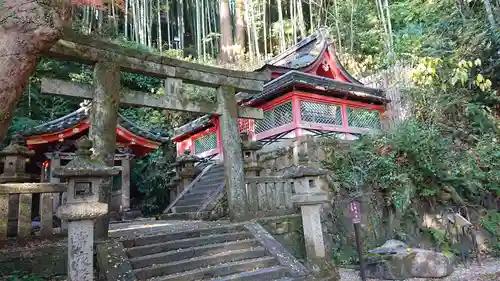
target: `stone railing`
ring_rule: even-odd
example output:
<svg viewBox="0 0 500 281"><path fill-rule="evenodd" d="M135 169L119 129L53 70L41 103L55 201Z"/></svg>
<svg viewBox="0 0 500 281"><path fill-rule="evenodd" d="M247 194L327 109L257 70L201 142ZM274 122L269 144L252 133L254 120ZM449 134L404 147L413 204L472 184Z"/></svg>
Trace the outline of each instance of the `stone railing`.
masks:
<svg viewBox="0 0 500 281"><path fill-rule="evenodd" d="M37 183L4 183L0 185L0 240L5 240L10 236L15 236L21 239L25 239L31 237L34 229L32 219L32 202L34 194L40 194L39 215L40 213L40 236L43 238L50 238L53 234L53 196L58 196L67 190L67 184Z"/></svg>
<svg viewBox="0 0 500 281"><path fill-rule="evenodd" d="M253 218L273 216L292 214L297 213L298 211L291 200L291 197L295 194L293 180L277 176L269 176L265 177L245 177L245 193L247 209L247 214Z"/></svg>

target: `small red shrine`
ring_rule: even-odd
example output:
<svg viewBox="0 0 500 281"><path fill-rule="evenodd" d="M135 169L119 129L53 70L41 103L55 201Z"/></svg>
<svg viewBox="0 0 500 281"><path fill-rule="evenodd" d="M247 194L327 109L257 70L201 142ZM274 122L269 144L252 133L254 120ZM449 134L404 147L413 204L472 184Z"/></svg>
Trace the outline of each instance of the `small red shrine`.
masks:
<svg viewBox="0 0 500 281"><path fill-rule="evenodd" d="M90 104L82 104L79 109L67 115L32 128L21 134L25 137L29 149L35 151L35 156L31 158L31 162L41 168L41 181L59 182L59 179L53 176L53 169L64 165L75 157L75 141L89 132L90 122L89 116ZM110 206L110 211L127 211L130 207L130 161L135 157L141 157L153 151L169 140L168 138L160 134L156 134L140 127L119 114L116 130L116 139L115 166L120 166L121 170L120 175L116 176L113 180L112 204ZM54 207L58 206L60 198L55 200Z"/></svg>
<svg viewBox="0 0 500 281"><path fill-rule="evenodd" d="M284 139L292 139L305 134L321 135L333 134L342 139L355 139L361 134L381 129L381 116L388 102L382 90L364 86L361 82L352 77L344 68L338 58L333 45L325 30L319 29L316 33L306 38L270 61L256 71L266 70L272 72L272 80L265 85L261 93L254 95L239 92L236 97L240 105L255 107L263 109L265 118L259 120L239 119L239 133L248 133L252 139L267 144L278 142ZM218 115L206 115L175 130L174 140L177 145L177 154L181 155L187 149L199 157L213 157L222 154Z"/></svg>

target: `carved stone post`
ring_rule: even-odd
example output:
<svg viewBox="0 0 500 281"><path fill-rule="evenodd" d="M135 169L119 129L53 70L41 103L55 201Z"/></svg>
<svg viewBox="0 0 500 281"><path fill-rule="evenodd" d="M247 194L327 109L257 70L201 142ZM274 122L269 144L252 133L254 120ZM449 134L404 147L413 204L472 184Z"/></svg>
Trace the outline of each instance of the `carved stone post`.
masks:
<svg viewBox="0 0 500 281"><path fill-rule="evenodd" d="M59 155L58 151L50 154L50 162L49 167L50 171L49 180L50 183L60 183L60 179L57 177L55 177L54 173L55 169L59 168L61 164ZM61 201L59 195L53 197L53 211L56 212L58 207L61 203Z"/></svg>
<svg viewBox="0 0 500 281"><path fill-rule="evenodd" d="M180 184L180 177L178 177L175 171L170 171L168 174L169 178L170 176L170 180L169 182L165 187L169 195L169 204L173 203L173 202L176 198L178 194L178 188Z"/></svg>
<svg viewBox="0 0 500 281"><path fill-rule="evenodd" d="M320 176L324 175L326 171L317 167L304 166L300 165L298 166L290 167L285 170L285 178L294 179L294 185L298 194L291 197L291 201L301 208L302 221L307 257L309 266L316 276L321 278L321 280L338 280L338 273L334 265L328 261L326 248L321 221L322 205L328 202L328 194L321 189L321 183Z"/></svg>
<svg viewBox="0 0 500 281"><path fill-rule="evenodd" d="M252 141L247 133L241 134L242 144L242 148L244 165L244 169L245 177L256 177L263 168L263 167L259 165L258 160L259 162L257 151L261 149L263 145L257 141Z"/></svg>
<svg viewBox="0 0 500 281"><path fill-rule="evenodd" d="M229 213L231 220L238 220L245 217L248 209L245 197L246 196L244 178L244 166L242 157L241 144L238 127L238 109L235 96L234 88L227 86L222 86L217 89L217 100L222 114L219 118L221 131L223 154L223 159L225 170L226 187L228 196Z"/></svg>
<svg viewBox="0 0 500 281"><path fill-rule="evenodd" d="M70 281L90 281L94 280L93 269L94 219L107 214L108 210L108 204L99 202L99 190L103 180L119 173L115 168L105 165L104 162L94 159L90 159L92 143L86 136L77 141L78 150L75 158L62 168L55 169L56 175L63 179L68 179L68 184L67 201L57 209L57 216L62 219L68 221L68 275Z"/></svg>
<svg viewBox="0 0 500 281"><path fill-rule="evenodd" d="M0 156L3 160L4 166L3 172L0 176L0 183L15 183L30 182L30 175L25 172L25 166L30 157L34 155L34 152L29 150L25 145L24 139L19 135L14 135L10 144L1 151L0 152ZM19 237L26 237L31 235L31 228L26 228L26 226L31 226L31 218L32 196L30 193L29 194L12 195L6 200L0 200L0 202L8 202L6 206L0 206L0 209L8 209L8 234L11 235L16 232L15 226L18 219L22 220L17 224L17 231Z"/></svg>
<svg viewBox="0 0 500 281"><path fill-rule="evenodd" d="M121 209L122 213L128 212L131 210L130 207L130 177L131 175L130 162L133 157L133 155L129 153L127 153L121 160L121 179L122 177L121 184Z"/></svg>
<svg viewBox="0 0 500 281"><path fill-rule="evenodd" d="M191 183L200 172L198 168L193 165L200 160L199 158L194 155L191 155L189 150L186 150L183 155L177 158L174 166L176 167L177 175L181 178L180 191L181 192Z"/></svg>

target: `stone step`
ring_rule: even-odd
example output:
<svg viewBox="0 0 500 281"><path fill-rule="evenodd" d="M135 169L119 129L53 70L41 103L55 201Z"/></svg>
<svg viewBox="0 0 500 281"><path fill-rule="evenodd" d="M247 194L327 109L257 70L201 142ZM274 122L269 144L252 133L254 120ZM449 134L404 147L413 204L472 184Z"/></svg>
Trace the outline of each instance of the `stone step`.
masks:
<svg viewBox="0 0 500 281"><path fill-rule="evenodd" d="M209 185L199 183L191 189L187 194L200 193L206 193L208 194L214 191L219 187L221 183L211 184L207 184Z"/></svg>
<svg viewBox="0 0 500 281"><path fill-rule="evenodd" d="M153 244L155 244L190 238L196 238L204 236L219 234L224 234L240 232L245 232L246 230L244 224L230 224L217 226L206 228L201 228L193 230L188 230L171 233L158 234L149 236L141 237L125 241L123 241L124 247L128 248Z"/></svg>
<svg viewBox="0 0 500 281"><path fill-rule="evenodd" d="M208 280L214 277L222 276L244 272L258 268L261 268L273 266L277 264L277 261L272 257L267 256L259 258L227 263L216 265L210 267L202 268L171 275L159 277L154 279L156 281L195 281ZM263 281L269 281L267 280L260 280Z"/></svg>
<svg viewBox="0 0 500 281"><path fill-rule="evenodd" d="M201 220L209 217L210 213L211 212L187 212L185 213L173 213L163 214L159 217L163 220Z"/></svg>
<svg viewBox="0 0 500 281"><path fill-rule="evenodd" d="M166 275L173 274L189 270L193 270L197 268L206 267L231 262L239 261L247 259L251 259L266 256L266 249L262 247L256 247L254 248L250 248L238 250L222 252L220 253L204 256L178 261L156 265L150 267L137 269L135 270L136 276L140 279L146 279Z"/></svg>
<svg viewBox="0 0 500 281"><path fill-rule="evenodd" d="M204 186L210 185L214 185L219 184L219 185L224 182L225 178L224 176L211 176L204 179L201 179L200 181L195 184L198 185L206 185Z"/></svg>
<svg viewBox="0 0 500 281"><path fill-rule="evenodd" d="M205 236L165 242L145 245L143 246L138 246L126 249L128 256L131 258L148 255L156 254L162 252L193 247L211 244L227 242L239 240L243 240L248 239L253 237L250 232L237 232L233 233L229 233L210 235Z"/></svg>
<svg viewBox="0 0 500 281"><path fill-rule="evenodd" d="M281 266L274 266L272 267L263 268L250 271L244 272L222 277L213 278L209 281L264 281L264 280L268 281L275 280L286 277L287 273L286 269Z"/></svg>
<svg viewBox="0 0 500 281"><path fill-rule="evenodd" d="M218 183L216 184L204 185L200 185L190 191L188 194L193 194L204 193L208 196L209 196L219 188L222 183Z"/></svg>
<svg viewBox="0 0 500 281"><path fill-rule="evenodd" d="M195 257L200 256L213 254L224 251L238 250L255 247L259 245L258 240L254 239L247 239L245 240L235 241L215 244L211 244L179 250L170 251L166 252L134 258L130 259L131 265L135 269L151 266L154 264L162 264L166 262L172 262Z"/></svg>
<svg viewBox="0 0 500 281"><path fill-rule="evenodd" d="M182 199L187 200L200 199L204 199L208 198L211 194L211 191L213 190L207 190L203 191L199 190L201 191L190 193L192 192L185 194L182 198Z"/></svg>
<svg viewBox="0 0 500 281"><path fill-rule="evenodd" d="M222 168L213 168L209 171L202 176L205 177L212 175L223 175L225 174L225 170L222 166Z"/></svg>
<svg viewBox="0 0 500 281"><path fill-rule="evenodd" d="M201 205L205 202L205 198L191 199L186 199L182 198L177 202L175 206L182 206L197 205Z"/></svg>
<svg viewBox="0 0 500 281"><path fill-rule="evenodd" d="M199 205L190 205L180 206L176 206L172 208L172 212L175 213L193 212L197 212L202 206L201 204Z"/></svg>

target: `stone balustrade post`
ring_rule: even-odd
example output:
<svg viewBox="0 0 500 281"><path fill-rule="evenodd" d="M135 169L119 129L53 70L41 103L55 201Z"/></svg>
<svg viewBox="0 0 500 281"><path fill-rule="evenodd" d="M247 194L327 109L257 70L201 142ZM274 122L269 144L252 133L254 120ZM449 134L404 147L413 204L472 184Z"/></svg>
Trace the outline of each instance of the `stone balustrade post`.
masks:
<svg viewBox="0 0 500 281"><path fill-rule="evenodd" d="M305 135L297 137L294 141L293 144L293 165L299 165L301 164L311 166L319 167L319 163L318 146L314 138L314 136L310 135Z"/></svg>
<svg viewBox="0 0 500 281"><path fill-rule="evenodd" d="M328 194L320 187L323 183L321 176L325 175L326 171L318 167L300 165L287 168L284 172L284 178L293 179L296 194L290 198L292 202L301 208L302 222L308 265L311 269L316 277L318 277L322 280L338 280L338 272L327 256L326 244L323 234L323 227L321 221L321 214L323 210L323 204L328 202Z"/></svg>
<svg viewBox="0 0 500 281"><path fill-rule="evenodd" d="M258 176L263 168L259 163L259 158L256 152L264 146L260 142L256 141L252 141L248 133L240 134L242 141L242 149L244 165L244 171L245 177L254 177Z"/></svg>
<svg viewBox="0 0 500 281"><path fill-rule="evenodd" d="M170 177L170 181L167 183L165 187L169 195L169 204L173 203L174 201L177 197L179 193L180 177L177 176L175 170L174 172L173 170L168 172L168 176Z"/></svg>
<svg viewBox="0 0 500 281"><path fill-rule="evenodd" d="M62 179L68 179L68 188L66 202L57 209L57 216L63 220L68 221L68 276L70 281L90 281L94 280L93 258L94 229L94 222L96 218L106 215L108 211L108 204L98 202L99 198L100 187L104 180L118 174L120 170L108 166L102 161L90 158L92 143L86 136L77 141L77 148L76 157L63 167L54 170L55 175Z"/></svg>
<svg viewBox="0 0 500 281"><path fill-rule="evenodd" d="M193 166L200 161L200 158L194 155L191 155L191 152L189 150L185 150L184 155L177 157L176 162L173 166L176 167L177 176L180 177L181 181L180 186L178 194L184 190L196 177L201 171L197 167Z"/></svg>

